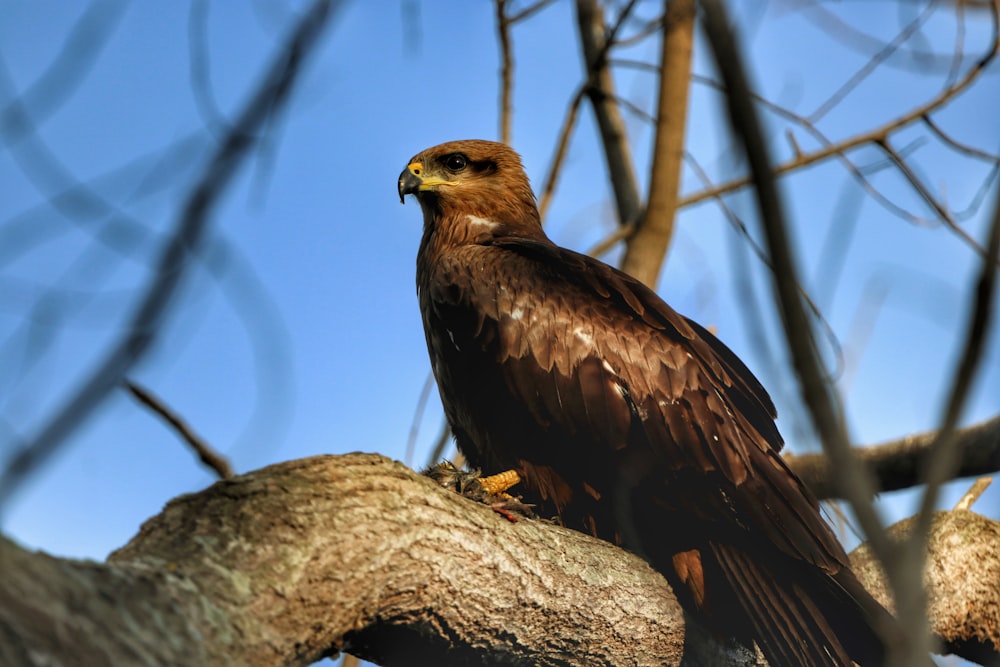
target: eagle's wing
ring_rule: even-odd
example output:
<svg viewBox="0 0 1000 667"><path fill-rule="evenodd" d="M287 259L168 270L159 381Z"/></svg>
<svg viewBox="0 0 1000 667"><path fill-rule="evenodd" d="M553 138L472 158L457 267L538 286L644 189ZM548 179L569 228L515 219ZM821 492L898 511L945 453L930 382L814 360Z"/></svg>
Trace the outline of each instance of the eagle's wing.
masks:
<svg viewBox="0 0 1000 667"><path fill-rule="evenodd" d="M655 499L673 511L697 518L701 526L732 522L718 529L759 531L787 554L835 572L846 562L843 550L817 512L817 503L778 455L783 442L774 424L775 408L763 387L735 354L707 330L680 315L639 281L590 257L543 242L514 238L493 241L494 251L510 255L502 260L509 273L518 273L535 284L529 292L512 286L497 292L497 356L506 385L547 430L573 433L594 432L619 464L630 460L643 469L633 473L637 484L651 473L668 476L668 484L655 480L662 497ZM703 493L706 487L719 489L712 497ZM610 459L597 456L593 465L602 465Z"/></svg>

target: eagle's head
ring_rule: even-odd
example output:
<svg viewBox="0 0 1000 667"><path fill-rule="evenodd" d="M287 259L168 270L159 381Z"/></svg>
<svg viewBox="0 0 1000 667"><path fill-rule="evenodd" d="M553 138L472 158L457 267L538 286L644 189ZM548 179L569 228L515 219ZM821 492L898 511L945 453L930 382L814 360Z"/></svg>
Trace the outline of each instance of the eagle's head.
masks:
<svg viewBox="0 0 1000 667"><path fill-rule="evenodd" d="M416 196L424 212L425 222L429 224L449 218L465 219L472 215L475 219L493 221L510 232L533 233L540 230L539 217L533 193L518 154L505 144L482 140L464 140L444 143L420 152L412 158L399 176L398 191L402 203L405 195L412 194Z"/></svg>

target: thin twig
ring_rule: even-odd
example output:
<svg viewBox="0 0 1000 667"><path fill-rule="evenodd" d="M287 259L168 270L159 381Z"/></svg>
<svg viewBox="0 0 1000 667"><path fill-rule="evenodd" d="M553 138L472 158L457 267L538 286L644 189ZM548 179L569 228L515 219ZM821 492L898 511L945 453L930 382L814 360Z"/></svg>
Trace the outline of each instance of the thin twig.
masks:
<svg viewBox="0 0 1000 667"><path fill-rule="evenodd" d="M888 138L883 138L874 142L891 160L910 185L923 200L936 214L939 219L954 233L967 243L970 247L975 249L985 256L986 252L969 233L957 224L945 206L936 199L925 186L904 158L896 152L890 143Z"/></svg>
<svg viewBox="0 0 1000 667"><path fill-rule="evenodd" d="M405 450L404 459L405 464L412 467L413 457L416 443L424 413L431 391L435 385L435 379L432 372L428 372L418 398L411 425Z"/></svg>
<svg viewBox="0 0 1000 667"><path fill-rule="evenodd" d="M808 120L814 124L836 106L866 78L903 45L926 21L933 13L935 2L930 2L919 15L906 25L896 36L892 41L885 45L869 59L866 63L826 100L818 106L814 112L808 116Z"/></svg>
<svg viewBox="0 0 1000 667"><path fill-rule="evenodd" d="M182 418L173 411L159 398L146 389L129 380L124 380L123 385L137 400L159 416L173 428L181 438L195 451L200 461L215 472L220 479L229 479L235 475L227 459L218 453L193 430Z"/></svg>
<svg viewBox="0 0 1000 667"><path fill-rule="evenodd" d="M991 319L996 283L997 265L1000 260L1000 188L998 188L993 217L980 271L978 275L960 362L957 366L937 437L923 463L922 477L927 483L914 524L914 528L900 556L901 562L897 569L901 580L899 586L908 597L913 596L911 609L901 602L900 609L902 623L926 623L926 596L916 596L911 587L920 588L929 530L942 485L953 477L961 461L961 449L955 445L955 430L972 388L972 382L979 368Z"/></svg>
<svg viewBox="0 0 1000 667"><path fill-rule="evenodd" d="M576 124L578 113L587 89L587 85L583 85L576 92L567 108L566 114L556 144L556 148L542 187L542 193L539 199L539 209L540 217L544 222L549 205L553 197L569 146L569 141Z"/></svg>
<svg viewBox="0 0 1000 667"><path fill-rule="evenodd" d="M538 0L536 3L525 8L508 18L508 22L511 26L529 18L536 13L554 3L555 0Z"/></svg>
<svg viewBox="0 0 1000 667"><path fill-rule="evenodd" d="M1000 163L1000 155L990 153L964 143L959 142L948 134L931 118L929 114L926 114L920 118L934 134L945 143L958 151L994 164Z"/></svg>

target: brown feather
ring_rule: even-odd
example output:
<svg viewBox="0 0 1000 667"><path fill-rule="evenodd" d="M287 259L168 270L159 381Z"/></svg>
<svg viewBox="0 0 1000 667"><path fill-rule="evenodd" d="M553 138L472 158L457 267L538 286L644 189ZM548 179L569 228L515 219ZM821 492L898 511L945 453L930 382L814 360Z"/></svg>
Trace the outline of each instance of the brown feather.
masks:
<svg viewBox="0 0 1000 667"><path fill-rule="evenodd" d="M642 554L669 579L684 606L715 631L746 643L755 640L773 665L821 665L878 664L884 648L873 626L890 618L851 575L845 553L819 514L818 504L778 456L783 441L774 424L775 408L763 387L733 352L700 325L677 314L652 291L629 276L598 261L554 245L543 233L532 193L517 154L504 145L479 140L444 144L419 153L400 177L400 194L416 193L424 214L424 231L417 262L417 285L429 352L446 413L460 448L472 464L490 473L516 466L522 473L527 501L550 506L566 525L614 540Z"/></svg>

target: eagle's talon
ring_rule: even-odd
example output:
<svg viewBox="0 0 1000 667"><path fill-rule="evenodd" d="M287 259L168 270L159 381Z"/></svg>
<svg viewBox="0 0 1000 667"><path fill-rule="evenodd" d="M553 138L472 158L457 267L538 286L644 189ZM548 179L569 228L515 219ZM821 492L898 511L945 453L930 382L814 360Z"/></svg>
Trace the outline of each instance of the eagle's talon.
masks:
<svg viewBox="0 0 1000 667"><path fill-rule="evenodd" d="M510 495L506 491L521 481L518 471L510 470L483 478L479 470L461 470L449 461L443 461L426 469L423 473L444 487L472 500L488 505L500 515L512 522L517 522L516 513L529 518L535 518L531 505L521 502L520 498Z"/></svg>

